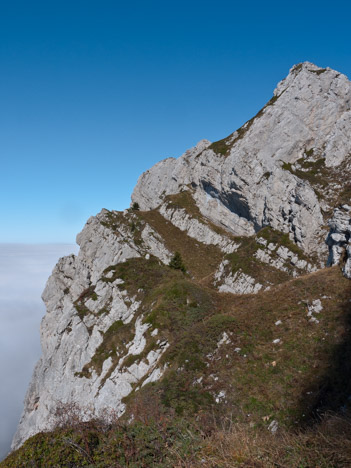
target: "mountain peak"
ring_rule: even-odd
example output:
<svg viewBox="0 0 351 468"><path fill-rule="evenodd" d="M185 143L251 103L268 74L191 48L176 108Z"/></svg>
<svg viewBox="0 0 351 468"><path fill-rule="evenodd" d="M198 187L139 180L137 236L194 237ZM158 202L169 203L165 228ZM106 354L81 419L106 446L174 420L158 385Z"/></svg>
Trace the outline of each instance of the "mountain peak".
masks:
<svg viewBox="0 0 351 468"><path fill-rule="evenodd" d="M294 65L290 70L289 73L294 73L296 74L303 70L306 70L310 72L322 72L328 70L330 70L330 68L323 68L318 66L313 63L308 61L304 61Z"/></svg>
<svg viewBox="0 0 351 468"><path fill-rule="evenodd" d="M341 86L349 83L348 78L344 75L328 67L324 68L318 66L310 62L306 61L295 65L289 70L289 74L278 85L274 92L274 96L279 96L291 86L294 84L293 91L300 93L303 88L307 88L311 86L311 83L317 83L321 85L321 89L316 89L317 93L327 92L329 87Z"/></svg>
<svg viewBox="0 0 351 468"><path fill-rule="evenodd" d="M206 410L223 402L224 412L237 411L238 402L247 408L248 363L257 388L261 385L257 362L265 373L271 364L262 366L263 356L286 344L286 353L279 356L279 373L269 372L263 380L272 383L273 396L266 408L274 408L291 397L291 376L297 369L310 367L306 375L294 375L305 379L319 370L312 364L320 359L320 350L325 338L334 339L340 324L330 323L330 309L335 306L335 318L348 309L339 300L349 286L338 269L325 270L326 265L341 265L345 276L351 279L351 109L351 84L343 74L305 62L293 67L287 77L279 83L274 96L260 112L228 137L213 143L203 139L180 157L164 159L141 175L132 195L132 207L122 212L104 210L90 218L77 238L80 248L78 255L60 259L47 283L43 296L48 311L41 324L43 355L36 367L26 398L24 412L12 446L18 447L31 435L54 428L58 423L59 404L80 406L84 417L104 417L110 409L119 418L123 413L129 422L134 418L132 401L144 403L152 400L151 412L158 406L172 415ZM291 362L291 350L298 350L301 343L305 344L298 366ZM278 419L284 422L292 413L281 408ZM341 291L334 301L328 301L337 286ZM254 415L260 423L269 412ZM245 390L238 401L239 381ZM305 355L312 351L312 358L306 363ZM290 325L278 328L283 321ZM298 384L306 389L304 380ZM325 303L326 315L321 314Z"/></svg>
<svg viewBox="0 0 351 468"><path fill-rule="evenodd" d="M342 176L341 166L348 167L351 150L351 84L345 76L329 68L323 69L309 62L293 66L287 77L278 84L274 96L258 114L226 138L211 144L207 142L188 151L178 159L167 160L158 164L140 177L132 195L133 202L138 202L143 210L153 209L163 203L165 198L191 186L196 203L201 213L217 224L223 226L235 235L251 235L268 224L281 231L287 232L300 247L308 251L321 251L326 247L317 240L322 235L323 215L318 198L332 203L337 193L328 191L325 182L337 184Z"/></svg>

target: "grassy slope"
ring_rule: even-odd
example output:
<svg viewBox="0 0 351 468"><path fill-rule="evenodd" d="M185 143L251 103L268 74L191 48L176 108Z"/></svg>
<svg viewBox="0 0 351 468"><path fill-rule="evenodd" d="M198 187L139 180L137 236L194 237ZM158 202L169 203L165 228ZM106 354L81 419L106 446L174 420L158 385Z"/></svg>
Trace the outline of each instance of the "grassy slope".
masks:
<svg viewBox="0 0 351 468"><path fill-rule="evenodd" d="M222 254L217 247L210 245L205 245L191 238L171 223L163 218L158 211L141 212L137 214L141 217L159 233L164 240L167 248L172 252L179 251L190 274L199 280L213 273L222 258Z"/></svg>
<svg viewBox="0 0 351 468"><path fill-rule="evenodd" d="M126 416L134 415L136 421L143 421L139 426L114 426L102 431L98 428L88 429L81 425L73 429L59 430L52 434L35 436L0 466L27 466L28 459L37 459L35 466L118 466L100 464L104 453L112 457L111 451L121 436L118 431L123 431L127 460L120 460L121 466L174 466L182 460L193 460L189 466L195 466L198 452L209 462L204 466L241 466L242 460L257 460L264 452L268 458L266 464L255 466L270 466L270 456L282 457L282 444L289 440L291 449L285 466L349 466L341 464L327 464L328 457L337 457L339 443L330 430L314 428L295 435L295 429L309 424L316 411L339 410L342 405L347 413L348 397L351 392L349 377L351 351L349 342L350 296L350 282L343 278L338 268L330 268L280 284L270 291L248 296L236 296L221 294L199 286L183 274L171 271L169 277L167 271L146 288L145 303L158 299L158 304L146 319L161 329L163 334L172 344L163 358L169 367L162 381L147 385L128 397L129 410ZM320 324L310 323L307 316L307 304L321 296L324 309L318 316ZM283 428L279 438L272 438L265 428L275 418ZM127 287L137 259L125 264L124 275ZM217 349L216 343L224 330L229 334L231 342ZM215 425L229 418L237 424L226 431ZM343 440L349 445L350 426L342 420ZM225 402L215 404L215 398L222 389L226 391ZM175 452L166 448L167 440L171 437L176 447ZM243 436L257 442L243 447ZM192 424L191 435L184 429L185 420ZM62 465L62 460L71 459L78 465ZM150 463L150 450L155 452L155 461ZM230 446L229 440L237 443L237 452ZM315 465L295 461L314 460ZM277 346L271 342L276 338L282 339ZM157 451L148 438L157 441ZM198 433L211 435L200 440ZM134 442L136 437L140 437L136 450ZM329 455L324 452L325 444L329 447ZM223 465L211 464L213 460L223 463ZM172 424L178 417L180 426ZM275 325L276 320L282 320L282 325ZM202 376L201 384L194 382ZM141 286L131 282L130 287ZM90 454L86 456L86 443ZM224 451L218 452L219 444ZM133 442L133 448L126 447Z"/></svg>
<svg viewBox="0 0 351 468"><path fill-rule="evenodd" d="M37 435L2 463L0 467L44 466L196 466L200 458L206 461L202 466L273 466L275 460L283 466L348 466L344 460L348 455L339 453L340 443L331 434L327 424L307 429L318 415L330 410L337 411L342 407L347 415L351 387L349 382L351 355L349 330L351 286L336 266L294 279L281 276L271 290L254 295L240 296L219 293L210 286L209 279L223 256L214 246L206 246L192 239L161 217L157 211L135 213L141 220L147 222L166 238L168 249L180 251L190 274L172 270L153 257L148 261L140 257L107 269L113 271L113 279L122 278L130 296L137 294L142 303L140 312L151 326L146 335L148 352L156 346L151 330L159 328L157 339L166 339L171 344L161 359L167 369L162 379L133 392L126 400L128 408L124 420L108 427L96 422L89 426L79 422L71 427L59 429L53 433ZM106 335L103 345L90 365L98 371L111 348L116 349L131 338L129 328L116 323ZM324 310L317 316L319 323L309 323L306 306L316 299L321 299ZM350 427L343 418L338 424L345 444L350 445ZM281 434L273 439L266 427L274 420L279 422ZM234 263L246 262L251 245L249 240ZM225 330L231 342L216 347ZM132 414L136 424L125 424ZM141 353L134 361L145 359L146 353ZM283 448L288 443L292 447L288 454ZM224 422L229 420L232 426L223 429ZM274 238L283 244L289 240ZM89 376L88 366L82 372ZM270 237L276 234L262 233ZM266 458L262 465L262 453ZM279 338L278 345L272 342Z"/></svg>

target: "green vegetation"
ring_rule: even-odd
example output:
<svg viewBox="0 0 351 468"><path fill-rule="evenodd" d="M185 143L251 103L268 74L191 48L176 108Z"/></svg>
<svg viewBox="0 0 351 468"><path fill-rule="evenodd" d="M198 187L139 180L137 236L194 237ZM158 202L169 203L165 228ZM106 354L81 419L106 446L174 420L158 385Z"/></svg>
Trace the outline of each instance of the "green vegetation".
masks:
<svg viewBox="0 0 351 468"><path fill-rule="evenodd" d="M170 261L169 266L174 269L179 270L180 270L184 273L186 272L186 268L184 264L180 253L177 250L174 255Z"/></svg>
<svg viewBox="0 0 351 468"><path fill-rule="evenodd" d="M139 212L138 215L142 220L147 222L152 228L160 234L168 250L172 252L178 251L186 262L186 266L189 274L198 280L207 278L209 283L211 276L220 262L222 257L222 253L219 248L213 245L206 245L188 236L186 232L182 231L164 218L156 209L151 211ZM191 195L186 190L177 197L169 196L169 206L184 208L192 217L196 218L196 210L198 210ZM199 213L198 220L206 221ZM211 223L207 224L214 229Z"/></svg>
<svg viewBox="0 0 351 468"><path fill-rule="evenodd" d="M341 277L336 268L308 276L303 281L296 279L276 287L271 291L250 296L219 295L216 302L210 301L211 296L196 300L197 305L188 303L195 298L184 299L194 292L185 280L172 289L171 285L165 288L159 306L144 320L160 330L160 336L170 340L171 345L161 360L169 366L164 378L133 393L126 400L129 406L136 399L158 401L167 413L174 411L177 415L187 415L210 412L220 415L221 411L230 412L236 421L244 421L246 412L251 414L250 421L261 427L263 418L271 414L283 425L295 424L312 404L313 397L301 399L301 388L315 396L314 385L327 369L333 350L334 330L338 329L343 305L347 299L348 282ZM324 301L325 310L319 319L323 321L322 327L308 322L306 303L325 294L329 287L334 288L334 301ZM214 396L221 390L225 390L227 396L225 406L214 402ZM230 336L230 343L218 349L217 344L224 331ZM271 343L278 336L282 340L278 346ZM278 328L274 322L282 319L282 325ZM161 290L154 293L159 296ZM240 352L233 351L240 347Z"/></svg>
<svg viewBox="0 0 351 468"><path fill-rule="evenodd" d="M137 421L130 425L117 422L108 425L100 421L92 421L88 423L78 422L72 427L63 427L49 433L40 433L26 441L24 445L0 464L1 468L26 468L30 466L39 468L86 467L102 468L111 467L119 467L142 468L152 467L167 468L171 466L176 466L179 460L186 458L191 462L195 457L200 445L200 436L183 421L172 421L164 418L159 421L151 421L147 424Z"/></svg>
<svg viewBox="0 0 351 468"><path fill-rule="evenodd" d="M228 415L227 421L219 427L212 418L202 419L196 423L186 424L184 419L176 418L169 419L160 414L158 419L144 421L143 417L129 425L119 422L115 422L108 426L100 421L75 424L72 428L64 427L49 433L40 433L26 441L24 445L0 463L0 468L26 468L30 466L41 468L82 467L101 468L118 467L141 468L166 468L170 467L181 468L249 467L266 468L282 467L300 468L319 467L324 468L345 467L350 465L351 442L350 431L350 420L332 415L323 419L319 425L304 431L289 432L282 429L274 436L268 431L258 431L247 424L233 424Z"/></svg>
<svg viewBox="0 0 351 468"><path fill-rule="evenodd" d="M325 166L325 159L321 158L315 161L311 161L304 158L300 158L295 164L302 168L300 169L293 169L292 164L283 162L282 168L290 172L300 178L300 179L308 181L312 186L316 185L322 188L327 186L328 182L327 176L328 170ZM311 156L313 153L313 149L306 151L306 156Z"/></svg>
<svg viewBox="0 0 351 468"><path fill-rule="evenodd" d="M169 366L162 379L144 386L127 397L127 411L123 419L108 425L101 422L78 423L34 436L0 464L1 468L36 466L41 467L81 466L182 467L247 466L326 467L349 466L351 459L351 423L347 416L348 412L350 346L348 333L350 285L335 266L279 285L266 292L248 296L236 296L215 293L195 284L177 271L165 267L165 274L156 288L149 289L144 302L146 312L156 300L152 315L144 317L152 327L159 326L159 339L170 339L170 345L161 361ZM317 298L322 298L323 310L318 316L320 324L313 324L308 321L306 304ZM308 427L314 408L336 410L344 407L342 416L327 416ZM109 330L110 338L121 333L124 325L118 322ZM274 420L279 422L278 433L273 437L266 427ZM216 346L225 330L230 340L221 346ZM225 401L217 403L216 398L220 391L225 391ZM128 273L132 274L131 267L123 272L127 283L132 287ZM271 343L277 336L282 341L278 344ZM134 423L126 424L132 414ZM274 325L279 318L281 325Z"/></svg>
<svg viewBox="0 0 351 468"><path fill-rule="evenodd" d="M309 70L309 71L318 75L322 74L328 70L325 68L324 69L314 70Z"/></svg>
<svg viewBox="0 0 351 468"><path fill-rule="evenodd" d="M103 273L102 281L109 282L113 282L119 279L123 280L123 284L118 285L120 289L125 289L133 296L138 294L138 290L142 289L145 293L150 291L169 274L169 269L164 265L154 256L150 256L149 260L142 258L132 258L127 260L126 262L111 266L105 269ZM105 276L112 271L112 277Z"/></svg>
<svg viewBox="0 0 351 468"><path fill-rule="evenodd" d="M135 211L139 211L140 209L140 207L138 203L136 202L135 201L132 205L132 210Z"/></svg>
<svg viewBox="0 0 351 468"><path fill-rule="evenodd" d="M87 315L91 313L89 309L86 307L85 302L90 299L95 300L97 300L97 296L95 292L95 286L90 286L85 290L84 290L77 300L73 303L76 309L81 320Z"/></svg>
<svg viewBox="0 0 351 468"><path fill-rule="evenodd" d="M215 142L210 145L208 149L212 149L216 154L219 154L223 156L227 156L231 148L230 141L233 135L234 134L230 134L229 136L225 138Z"/></svg>

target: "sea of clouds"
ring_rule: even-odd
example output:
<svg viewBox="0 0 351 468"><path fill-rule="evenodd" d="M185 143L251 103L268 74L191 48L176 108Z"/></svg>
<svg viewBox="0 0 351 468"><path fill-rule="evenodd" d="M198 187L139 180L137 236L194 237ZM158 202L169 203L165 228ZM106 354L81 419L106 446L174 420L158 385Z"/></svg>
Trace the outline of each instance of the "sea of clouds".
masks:
<svg viewBox="0 0 351 468"><path fill-rule="evenodd" d="M57 261L61 257L78 251L78 246L69 244L48 244L42 245L0 244L0 374L1 378L0 395L0 460L9 452L11 441L22 412L25 393L35 364L41 354L39 330L41 319L46 311L41 299L41 295L48 277Z"/></svg>

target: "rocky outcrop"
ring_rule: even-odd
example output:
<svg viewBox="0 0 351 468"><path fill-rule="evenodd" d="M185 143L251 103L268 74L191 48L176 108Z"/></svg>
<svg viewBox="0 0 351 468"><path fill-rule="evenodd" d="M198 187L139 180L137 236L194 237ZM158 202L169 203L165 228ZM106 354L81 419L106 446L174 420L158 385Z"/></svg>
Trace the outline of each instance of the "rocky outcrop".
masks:
<svg viewBox="0 0 351 468"><path fill-rule="evenodd" d="M329 221L330 231L326 241L329 247L329 252L328 265L332 266L344 262L343 271L347 278L351 279L351 206L347 205L343 205L340 207L335 209L333 216Z"/></svg>
<svg viewBox="0 0 351 468"><path fill-rule="evenodd" d="M182 231L186 231L189 236L207 245L214 245L219 247L222 252L227 253L231 253L237 250L240 245L240 243L232 241L228 236L222 235L216 232L204 223L188 215L185 209L175 209L169 208L163 204L159 210L163 217L171 222Z"/></svg>
<svg viewBox="0 0 351 468"><path fill-rule="evenodd" d="M48 310L41 324L42 356L36 367L26 396L24 413L13 441L14 449L30 436L40 431L52 429L57 422L57 407L74 403L89 415L98 416L106 412L106 408L112 408L116 415L122 414L124 410L122 399L130 393L134 385L144 378L151 380L162 375L163 368L158 366L159 358L167 348L167 342L160 342L155 349L149 351L144 358L126 365L127 357L140 355L144 351L147 341L148 325L143 323L140 308L141 301L135 296L129 296L123 285L123 280L113 277L114 270L110 267L124 262L128 259L155 254L166 263L171 255L162 243L159 235L147 224L133 227L138 220L133 213L120 213L103 210L100 214L89 219L84 229L76 238L80 248L78 256L73 255L60 259L47 283L42 297ZM120 353L111 352L104 356L101 369L93 365L104 341L115 325L119 327L128 326L128 342Z"/></svg>
<svg viewBox="0 0 351 468"><path fill-rule="evenodd" d="M224 260L220 265L214 276L214 285L217 286L220 292L228 292L234 294L254 294L262 289L262 284L256 282L254 278L240 270L233 273L225 268L230 265L228 260Z"/></svg>
<svg viewBox="0 0 351 468"><path fill-rule="evenodd" d="M161 379L168 366L164 356L170 344L171 333L163 335L146 317L158 303L159 297L145 299L150 275L155 274L157 279L167 276L169 261L178 249L193 255L195 267L185 260L188 270L188 279L213 288L211 293L257 294L293 277L313 271L325 263L329 249L329 265L342 263L345 276L351 279L351 206L347 204L349 193L345 188L345 174L350 174L351 84L345 76L328 68L323 69L307 62L292 68L287 78L279 83L271 100L254 118L223 140L213 143L204 139L178 159L170 158L160 162L140 176L132 196L132 203L143 211L129 209L122 213L105 210L89 220L76 240L80 246L79 254L60 259L47 283L43 296L47 311L41 326L42 356L36 367L27 393L24 411L12 445L14 449L35 433L53 428L57 422L57 410L60 405L78 404L84 417L104 415L111 407L118 416L125 411L124 398L147 383ZM206 293L197 291L191 300L186 287L182 307L190 307L190 317L198 317L197 303ZM308 309L308 318L316 323L320 304L315 301ZM136 277L144 274L147 281L138 287ZM217 404L226 394L216 393ZM199 310L211 310L212 305L207 304ZM328 236L326 226L328 221L330 228ZM194 290L193 281L188 288Z"/></svg>
<svg viewBox="0 0 351 468"><path fill-rule="evenodd" d="M320 238L323 234L323 219L317 195L309 183L286 169L288 164L292 164L313 151L316 158L324 158L326 167L339 166L349 156L349 118L351 106L351 84L345 76L328 68L322 69L307 62L292 68L287 78L277 86L272 100L251 120L227 138L211 145L206 139L178 159L170 158L159 163L141 176L131 198L140 204L142 209L152 209L163 203L164 196L179 192L183 186L191 185L195 191L194 197L202 214L237 235L251 235L266 225L290 234L291 238L307 252L320 251L324 256L325 250Z"/></svg>
<svg viewBox="0 0 351 468"><path fill-rule="evenodd" d="M316 267L304 259L299 258L299 256L296 252L292 252L289 248L273 242L269 242L265 239L261 237L258 237L257 242L261 247L256 251L255 256L261 262L268 264L281 271L288 273L295 277L304 272L316 271Z"/></svg>

